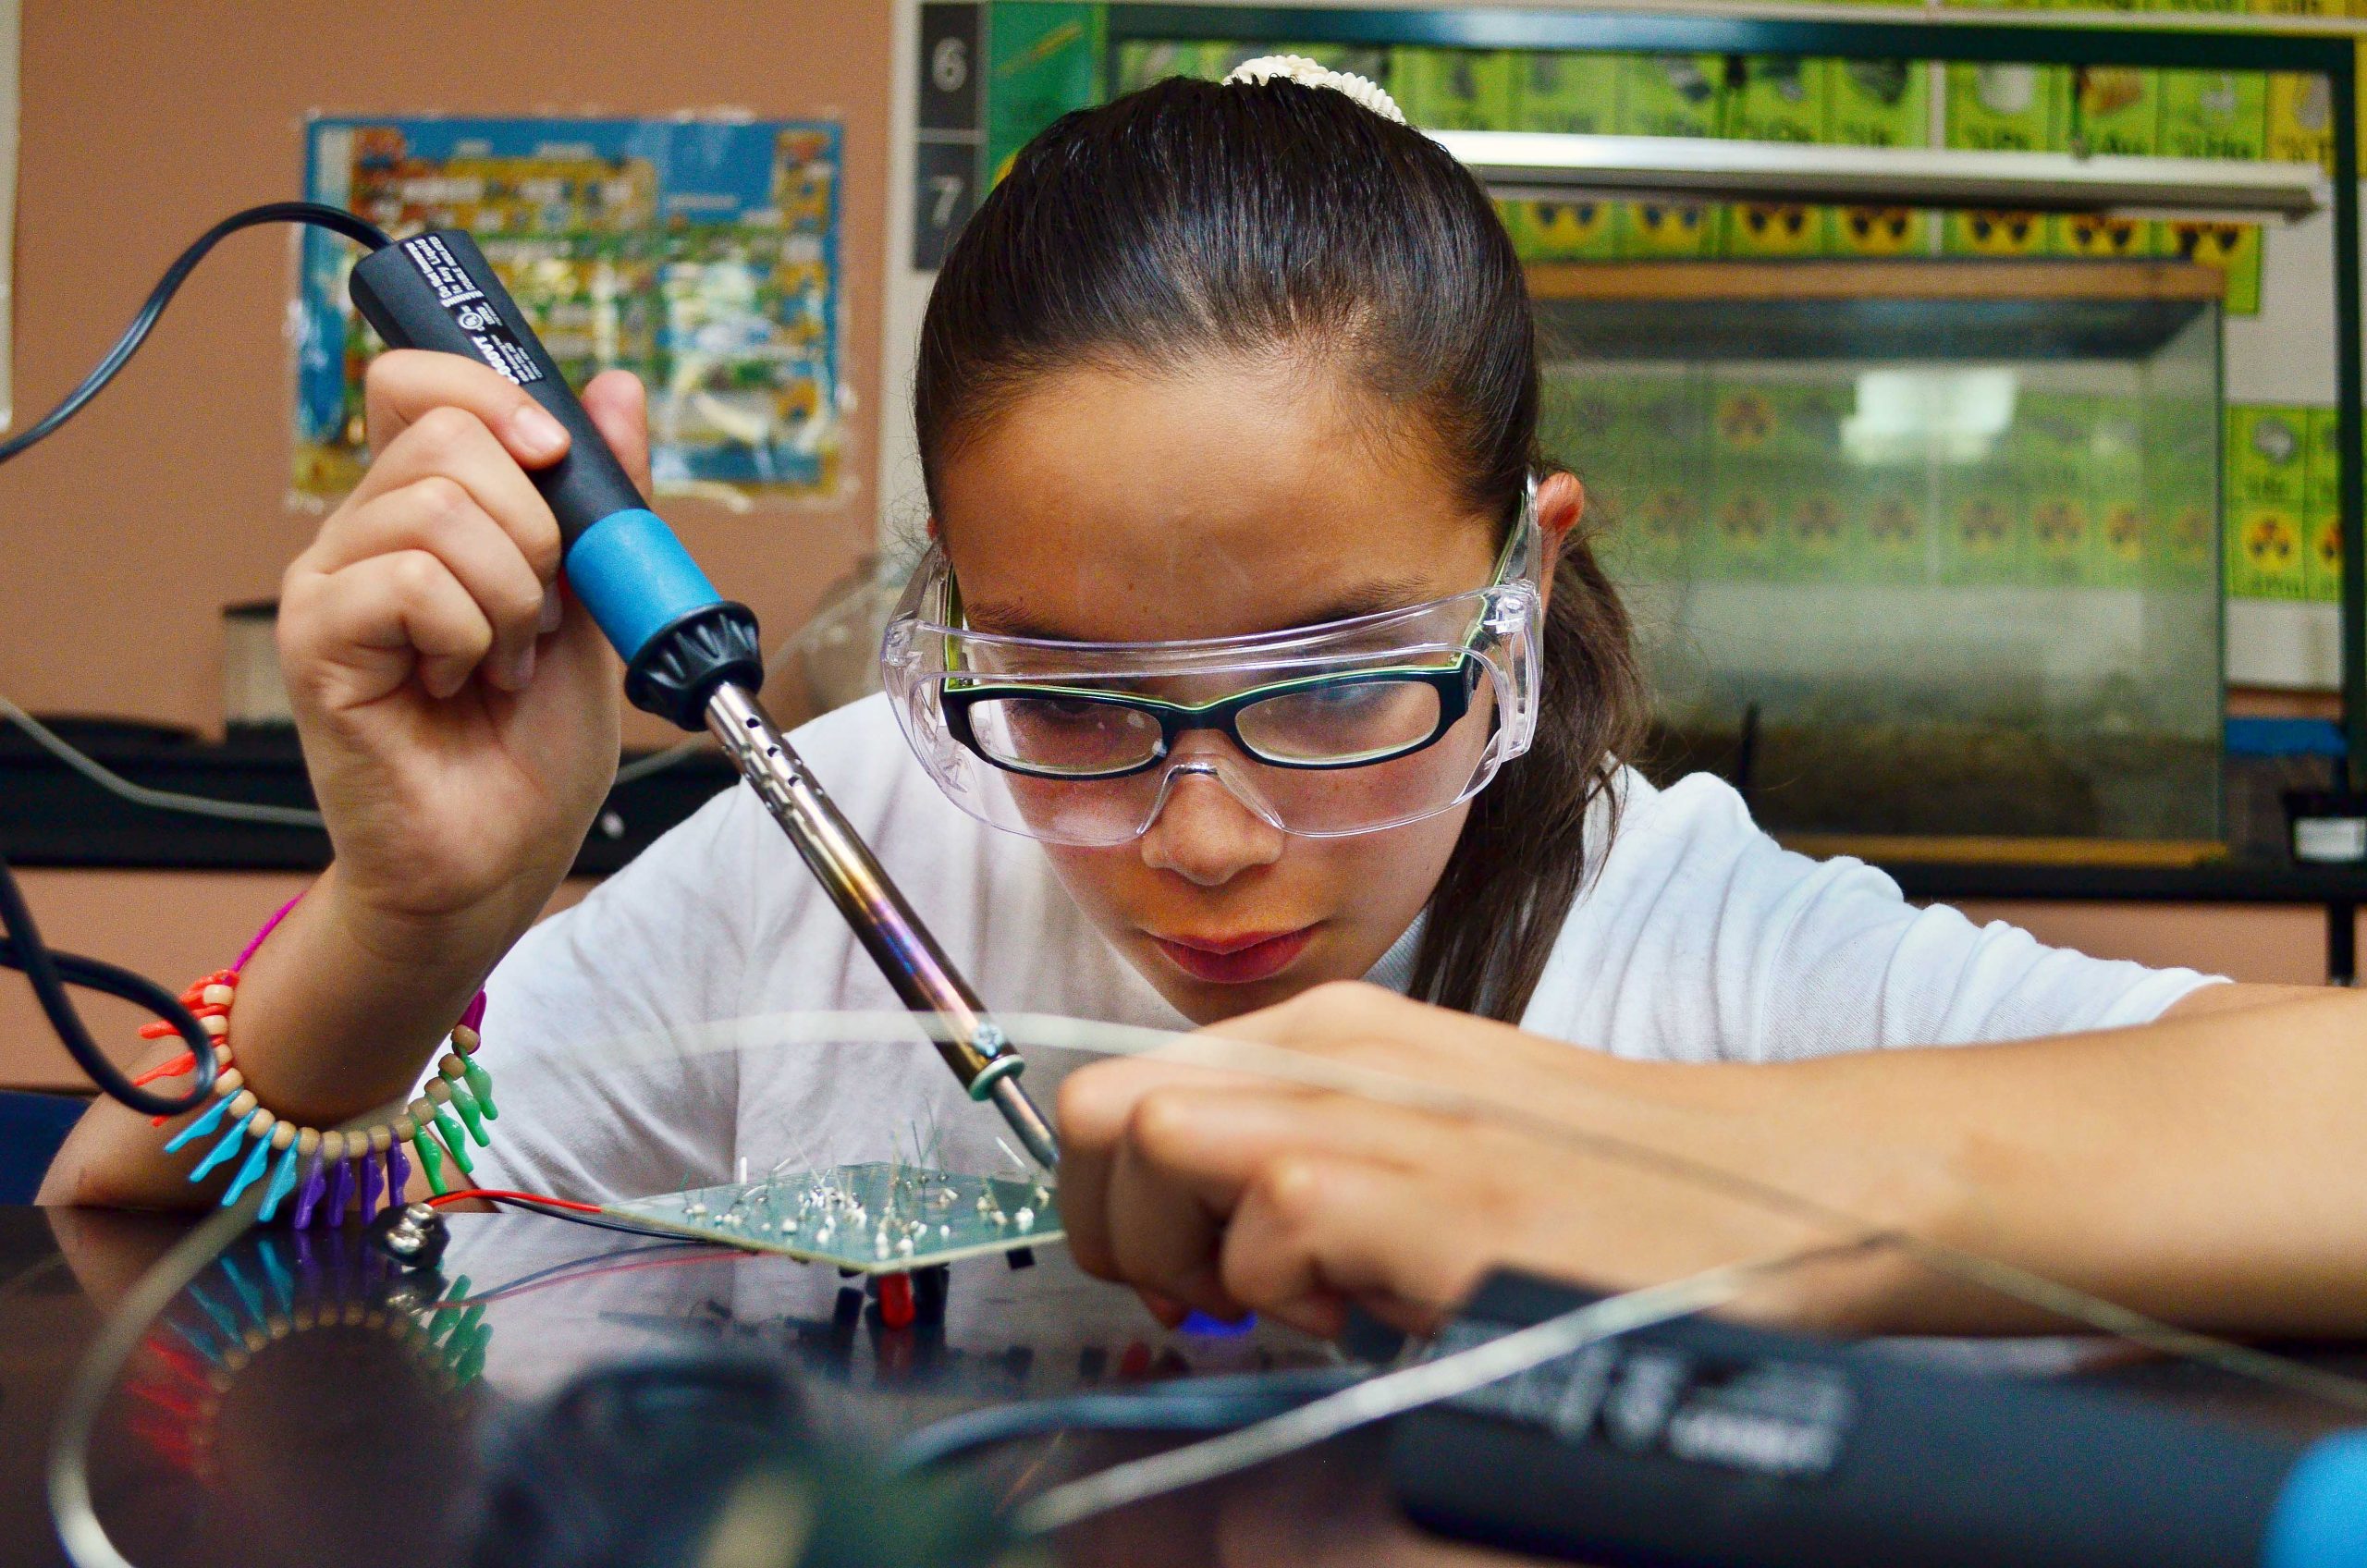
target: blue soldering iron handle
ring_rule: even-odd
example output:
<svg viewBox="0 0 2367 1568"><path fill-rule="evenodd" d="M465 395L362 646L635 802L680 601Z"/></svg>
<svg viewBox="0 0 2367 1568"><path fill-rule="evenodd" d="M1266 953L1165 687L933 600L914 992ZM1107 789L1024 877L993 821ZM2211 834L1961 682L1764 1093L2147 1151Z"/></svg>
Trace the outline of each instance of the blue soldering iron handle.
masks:
<svg viewBox="0 0 2367 1568"><path fill-rule="evenodd" d="M2271 1515L2260 1568L2342 1568L2367 1561L2367 1431L2349 1431L2324 1438L2306 1450L2286 1478Z"/></svg>
<svg viewBox="0 0 2367 1568"><path fill-rule="evenodd" d="M635 704L693 732L705 728L707 698L725 681L759 690L763 670L756 619L747 607L721 596L661 518L653 512L472 238L461 230L437 230L390 244L356 263L349 288L356 308L390 347L448 351L486 362L535 399L569 430L572 442L566 457L531 476L550 504L561 531L569 582L627 665L627 696Z"/></svg>

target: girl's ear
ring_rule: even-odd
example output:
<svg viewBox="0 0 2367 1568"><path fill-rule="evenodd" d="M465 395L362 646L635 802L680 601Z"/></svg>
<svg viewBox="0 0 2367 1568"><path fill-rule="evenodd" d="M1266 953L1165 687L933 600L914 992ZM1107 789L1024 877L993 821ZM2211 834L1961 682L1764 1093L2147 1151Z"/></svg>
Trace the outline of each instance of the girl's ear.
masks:
<svg viewBox="0 0 2367 1568"><path fill-rule="evenodd" d="M941 536L941 531L938 521L933 512L926 518L926 530L927 537L933 542L939 540Z"/></svg>
<svg viewBox="0 0 2367 1568"><path fill-rule="evenodd" d="M1555 471L1538 482L1537 521L1542 538L1539 588L1541 601L1548 603L1556 573L1554 568L1570 535L1583 519L1586 502L1585 490L1576 477L1565 471Z"/></svg>

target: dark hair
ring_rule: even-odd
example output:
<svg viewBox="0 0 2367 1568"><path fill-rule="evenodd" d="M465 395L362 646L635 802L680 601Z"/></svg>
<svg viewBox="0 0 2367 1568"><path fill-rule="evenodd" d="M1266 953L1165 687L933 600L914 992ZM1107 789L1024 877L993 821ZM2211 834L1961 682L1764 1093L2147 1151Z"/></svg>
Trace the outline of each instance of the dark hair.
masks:
<svg viewBox="0 0 2367 1568"><path fill-rule="evenodd" d="M914 411L924 477L934 504L947 459L1040 374L1083 365L1182 367L1212 351L1321 355L1428 434L1471 508L1514 524L1528 476L1540 465L1536 334L1522 272L1509 238L1479 183L1436 143L1332 91L1283 82L1224 86L1176 79L1061 118L1024 148L949 251L926 311L915 374ZM1465 1011L1515 1021L1527 1004L1587 872L1586 819L1638 732L1642 703L1625 612L1585 541L1573 537L1556 566L1542 652L1542 709L1533 747L1479 794L1434 893L1415 971L1414 995Z"/></svg>

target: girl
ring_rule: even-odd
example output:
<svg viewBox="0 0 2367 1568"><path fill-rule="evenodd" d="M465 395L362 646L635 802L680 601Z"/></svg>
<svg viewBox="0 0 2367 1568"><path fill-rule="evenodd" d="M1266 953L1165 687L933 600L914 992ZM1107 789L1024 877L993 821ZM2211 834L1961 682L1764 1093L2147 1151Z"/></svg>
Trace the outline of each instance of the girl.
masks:
<svg viewBox="0 0 2367 1568"><path fill-rule="evenodd" d="M1024 150L949 255L926 317L914 398L935 543L884 650L889 692L807 725L796 743L993 1006L1151 1025L1208 1024L1352 978L1627 1059L1763 1061L2134 1024L2200 1001L2204 977L2045 949L2022 932L1910 907L1878 872L1783 852L1713 778L1656 790L1623 768L1641 702L1620 605L1581 537L1581 485L1539 459L1535 333L1515 254L1481 187L1368 85L1298 65L1220 86L1176 80L1061 120ZM602 1062L598 1041L789 1010L892 1008L892 997L749 792L728 790L575 909L533 927L607 790L618 746L617 670L584 613L560 591L556 526L524 472L562 453L566 435L505 380L458 357L386 353L367 381L374 466L285 578L281 651L336 863L249 963L236 996L237 1064L257 1101L280 1118L327 1128L402 1098L479 986L502 1115L476 1182L589 1198L725 1181L737 1165L886 1156L892 1134L933 1116L949 1167L994 1169L994 1118L965 1102L925 1046L691 1056L656 1072ZM55 1200L169 1205L208 1196L142 1120L101 1105L79 1129L48 1183ZM611 373L584 399L628 463L646 462L639 387Z"/></svg>

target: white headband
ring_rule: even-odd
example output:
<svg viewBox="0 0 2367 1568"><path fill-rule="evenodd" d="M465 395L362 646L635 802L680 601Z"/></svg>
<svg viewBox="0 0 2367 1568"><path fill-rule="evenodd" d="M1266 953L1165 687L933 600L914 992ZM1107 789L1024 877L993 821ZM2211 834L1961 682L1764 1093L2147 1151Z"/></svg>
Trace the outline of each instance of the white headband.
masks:
<svg viewBox="0 0 2367 1568"><path fill-rule="evenodd" d="M1358 75L1331 69L1306 56L1283 55L1257 57L1237 67L1224 80L1224 84L1263 84L1279 79L1312 88L1336 90L1368 110L1400 125L1407 123L1404 115L1388 92L1372 80Z"/></svg>

